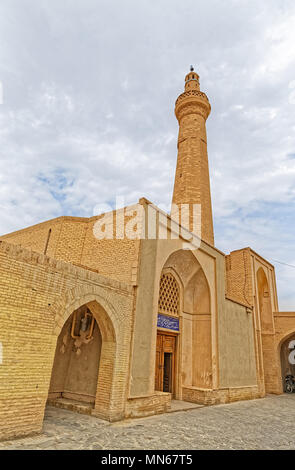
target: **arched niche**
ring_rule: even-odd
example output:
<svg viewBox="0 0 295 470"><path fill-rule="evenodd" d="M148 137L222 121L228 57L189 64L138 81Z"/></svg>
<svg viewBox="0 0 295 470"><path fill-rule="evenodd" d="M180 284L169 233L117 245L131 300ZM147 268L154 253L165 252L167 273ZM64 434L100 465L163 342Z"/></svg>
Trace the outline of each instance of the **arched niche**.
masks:
<svg viewBox="0 0 295 470"><path fill-rule="evenodd" d="M103 418L112 420L114 374L116 357L116 336L114 326L106 310L95 299L82 305L64 317L65 323L59 330L56 343L55 356L52 371L48 397L53 405L55 400L72 400L76 402L87 403L94 414ZM84 332L81 320L85 317L85 312L89 313L89 321Z"/></svg>
<svg viewBox="0 0 295 470"><path fill-rule="evenodd" d="M271 301L269 284L265 273L263 268L259 268L257 272L257 279L258 299L261 327L262 333L273 332L274 325L273 324L273 318Z"/></svg>
<svg viewBox="0 0 295 470"><path fill-rule="evenodd" d="M179 345L178 364L178 372L180 376L182 385L203 388L212 388L212 352L210 288L205 274L198 260L190 250L178 250L170 255L163 266L162 273L169 272L173 273L180 286L180 331L178 341Z"/></svg>
<svg viewBox="0 0 295 470"><path fill-rule="evenodd" d="M184 299L184 311L193 314L210 314L210 292L208 283L205 275L203 270L200 267L197 272L193 275L186 285Z"/></svg>
<svg viewBox="0 0 295 470"><path fill-rule="evenodd" d="M286 375L293 375L295 378L295 351L294 353L295 347L295 331L289 334L280 342L279 349L281 366L282 388L285 392L285 379Z"/></svg>
<svg viewBox="0 0 295 470"><path fill-rule="evenodd" d="M72 313L64 325L58 338L51 378L48 399L65 399L79 401L94 405L95 401L102 342L102 337L97 322L89 312L87 306L83 306ZM82 320L86 314L85 320L90 324L86 326L89 331L81 332L80 327Z"/></svg>

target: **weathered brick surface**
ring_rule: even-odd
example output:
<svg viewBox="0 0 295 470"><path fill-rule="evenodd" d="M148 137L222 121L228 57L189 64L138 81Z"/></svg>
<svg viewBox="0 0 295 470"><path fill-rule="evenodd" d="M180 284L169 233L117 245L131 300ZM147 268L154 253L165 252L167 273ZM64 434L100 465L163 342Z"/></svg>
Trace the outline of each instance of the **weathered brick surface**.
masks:
<svg viewBox="0 0 295 470"><path fill-rule="evenodd" d="M126 410L126 417L132 418L145 416L149 416L158 414L166 412L170 408L171 402L171 394L169 393L156 392L153 395L145 397L137 397L131 398L127 401Z"/></svg>
<svg viewBox="0 0 295 470"><path fill-rule="evenodd" d="M186 387L183 388L183 399L186 401L208 405L229 403L231 402L259 398L260 396L257 386L251 386L247 387L235 387L223 389L208 390L191 387L190 388Z"/></svg>
<svg viewBox="0 0 295 470"><path fill-rule="evenodd" d="M80 266L94 270L105 276L124 282L135 284L134 273L134 266L137 263L139 250L139 239L131 240L125 236L123 239L97 239L94 235L93 231L94 225L100 216L90 218L68 217L62 217L38 224L28 228L0 237L0 240L4 240L10 243L17 244L43 254L47 246L46 254L56 259L65 261ZM114 228L116 221L114 217ZM129 222L126 217L126 224Z"/></svg>
<svg viewBox="0 0 295 470"><path fill-rule="evenodd" d="M128 381L128 371L130 352L130 341L132 328L133 288L125 284L107 279L100 275L1 241L0 249L0 338L3 348L3 362L0 366L0 438L8 438L40 431L42 424L44 409L47 397L57 338L65 321L75 309L86 303L96 316L98 305L106 318L96 317L98 324L104 323L102 352L95 409L98 415L109 420L121 419L124 415Z"/></svg>
<svg viewBox="0 0 295 470"><path fill-rule="evenodd" d="M253 306L252 273L250 259L250 248L245 248L247 249L237 250L232 252L226 256L226 294L228 298L249 306Z"/></svg>

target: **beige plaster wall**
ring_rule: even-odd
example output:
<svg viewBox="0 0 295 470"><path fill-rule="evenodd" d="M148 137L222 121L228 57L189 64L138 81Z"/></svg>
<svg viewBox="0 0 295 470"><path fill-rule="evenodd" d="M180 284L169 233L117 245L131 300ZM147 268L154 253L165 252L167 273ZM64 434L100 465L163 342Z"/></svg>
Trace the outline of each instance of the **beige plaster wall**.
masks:
<svg viewBox="0 0 295 470"><path fill-rule="evenodd" d="M140 244L140 263L138 275L138 285L136 295L136 304L132 350L132 355L130 385L130 397L146 396L154 392L155 356L156 337L155 334L156 330L157 318L154 313L157 309L157 304L158 298L157 296L155 270L156 272L156 261L158 249L156 240L142 240Z"/></svg>
<svg viewBox="0 0 295 470"><path fill-rule="evenodd" d="M219 317L219 358L220 380L220 387L232 387L256 385L256 369L252 313L247 313L247 308L232 301L226 300L224 309Z"/></svg>
<svg viewBox="0 0 295 470"><path fill-rule="evenodd" d="M157 331L158 299L160 278L165 263L172 254L183 249L185 240L179 238L164 240L160 239L141 241L140 248L137 295L134 330L134 338L132 359L130 396L145 396L154 391L156 335ZM182 338L178 349L179 353L179 363L183 366L178 368L181 377L178 381L178 398L181 398L181 382L201 385L217 383L218 363L217 343L216 298L216 286L215 249L203 243L201 248L190 253L204 273L208 283L210 293L208 303L204 302L203 316L192 319L189 312L183 311L183 317L179 319ZM193 273L186 262L187 253L183 251L183 267L178 265L178 274L181 278L183 283L188 282ZM211 370L208 374L204 374L204 363L206 369L210 368L207 363L211 362ZM193 342L200 347L193 351ZM210 312L206 310L210 304ZM170 267L173 269L173 260Z"/></svg>

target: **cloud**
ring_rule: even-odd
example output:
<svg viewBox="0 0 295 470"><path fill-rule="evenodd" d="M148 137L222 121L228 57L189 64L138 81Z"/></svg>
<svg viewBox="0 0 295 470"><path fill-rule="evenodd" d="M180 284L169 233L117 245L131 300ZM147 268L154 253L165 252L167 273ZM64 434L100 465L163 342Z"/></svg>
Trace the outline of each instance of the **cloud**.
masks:
<svg viewBox="0 0 295 470"><path fill-rule="evenodd" d="M175 0L142 1L96 0L57 1L2 0L0 7L0 81L3 85L3 102L0 106L0 205L1 211L0 232L4 233L60 215L90 216L97 204L114 203L116 196L124 196L128 204L143 196L158 204L170 205L177 152L176 148L178 127L173 111L175 99L183 90L183 78L192 63L200 75L202 89L209 97L212 107L207 127L216 246L226 252L249 245L268 259L294 264L295 154L294 131L294 34L295 6L293 0L229 0L225 3L216 0L179 2ZM295 309L295 294L292 290L295 269L276 263L281 309Z"/></svg>

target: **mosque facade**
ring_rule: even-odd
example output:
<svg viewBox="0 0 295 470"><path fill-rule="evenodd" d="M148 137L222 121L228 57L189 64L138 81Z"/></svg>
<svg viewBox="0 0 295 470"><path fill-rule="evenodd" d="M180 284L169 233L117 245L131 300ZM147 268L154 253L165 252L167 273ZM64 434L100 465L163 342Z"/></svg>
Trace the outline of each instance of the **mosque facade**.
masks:
<svg viewBox="0 0 295 470"><path fill-rule="evenodd" d="M207 149L206 121L211 111L209 99L200 89L198 74L192 68L185 78L185 91L176 99L175 112L179 124L178 153L171 210L168 215L145 198L126 208L88 218L66 216L47 221L0 237L0 439L7 439L41 432L46 404L95 416L112 422L134 417L141 417L169 411L172 400L211 405L264 397L268 393L283 394L285 375L294 374L295 312L279 312L274 266L249 247L225 254L215 247Z"/></svg>

